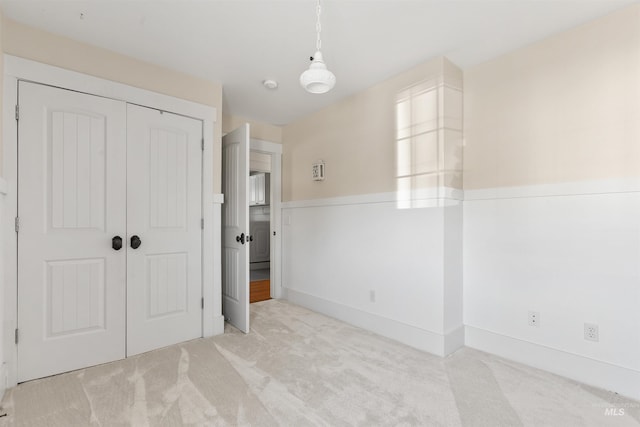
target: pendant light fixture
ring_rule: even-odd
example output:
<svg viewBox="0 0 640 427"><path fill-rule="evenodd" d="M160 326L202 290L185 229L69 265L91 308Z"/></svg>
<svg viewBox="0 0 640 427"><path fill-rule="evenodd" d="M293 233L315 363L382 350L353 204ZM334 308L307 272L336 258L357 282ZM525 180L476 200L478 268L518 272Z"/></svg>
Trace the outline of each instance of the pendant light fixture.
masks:
<svg viewBox="0 0 640 427"><path fill-rule="evenodd" d="M321 51L321 39L320 35L321 31L321 26L320 17L321 11L320 0L317 0L317 19L316 28L317 34L316 51L313 57L311 57L311 63L308 70L304 71L300 77L300 84L306 91L315 94L320 94L328 92L334 87L336 80L335 75L327 69L326 64L324 63Z"/></svg>

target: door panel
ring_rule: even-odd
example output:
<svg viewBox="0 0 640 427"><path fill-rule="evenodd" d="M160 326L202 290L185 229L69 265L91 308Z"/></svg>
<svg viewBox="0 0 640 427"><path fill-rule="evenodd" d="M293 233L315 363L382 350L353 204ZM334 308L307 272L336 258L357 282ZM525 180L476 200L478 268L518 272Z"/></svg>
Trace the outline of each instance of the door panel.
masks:
<svg viewBox="0 0 640 427"><path fill-rule="evenodd" d="M101 330L105 328L104 263L104 259L87 259L83 260L46 261L47 275L46 295L47 327L44 335L48 338L72 334L76 332Z"/></svg>
<svg viewBox="0 0 640 427"><path fill-rule="evenodd" d="M187 134L179 131L155 128L150 129L148 158L149 162L150 201L149 206L149 227L162 229L173 228L184 228L187 209L187 173L188 141Z"/></svg>
<svg viewBox="0 0 640 427"><path fill-rule="evenodd" d="M52 228L95 228L104 231L105 191L105 160L103 155L105 147L105 117L97 117L66 111L51 111L51 138L49 150L51 159L51 166L49 180L51 186L50 201Z"/></svg>
<svg viewBox="0 0 640 427"><path fill-rule="evenodd" d="M111 248L111 237L126 234L126 176L121 167L126 162L125 103L32 83L19 82L20 119L18 123L19 134L18 197L20 228L18 244L18 325L20 332L18 351L18 382L119 359L125 357L125 279L126 255L124 250L116 251Z"/></svg>
<svg viewBox="0 0 640 427"><path fill-rule="evenodd" d="M247 235L249 231L249 124L245 125L231 132L223 137L223 176L222 183L225 200L223 207L222 223L223 245L222 273L223 313L226 319L233 325L245 333L249 333L249 243L238 239Z"/></svg>
<svg viewBox="0 0 640 427"><path fill-rule="evenodd" d="M128 260L127 283L127 355L132 355L202 336L201 285L201 255L202 121L133 105L127 105L127 165L128 185L127 200ZM136 250L130 245L134 235L140 237L141 245Z"/></svg>
<svg viewBox="0 0 640 427"><path fill-rule="evenodd" d="M188 279L187 270L188 260L186 252L177 254L157 255L152 255L147 258L147 269L146 292L148 296L148 318L156 318L173 314L184 313L187 308L187 297L188 291L187 287Z"/></svg>

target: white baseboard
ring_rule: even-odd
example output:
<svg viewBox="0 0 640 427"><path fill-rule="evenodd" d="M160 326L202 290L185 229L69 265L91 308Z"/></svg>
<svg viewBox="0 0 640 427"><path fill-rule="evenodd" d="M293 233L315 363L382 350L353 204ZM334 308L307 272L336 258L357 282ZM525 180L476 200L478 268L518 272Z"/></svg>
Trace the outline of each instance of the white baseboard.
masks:
<svg viewBox="0 0 640 427"><path fill-rule="evenodd" d="M465 346L465 327L466 326L462 325L457 328L451 331L444 335L444 356L448 355L453 353L464 346Z"/></svg>
<svg viewBox="0 0 640 427"><path fill-rule="evenodd" d="M213 324L213 336L220 335L224 333L224 318L223 314L218 316L214 317Z"/></svg>
<svg viewBox="0 0 640 427"><path fill-rule="evenodd" d="M586 384L615 392L619 394L633 399L640 400L640 372L575 354L499 334L470 326L465 326L465 338L466 346L473 348L553 373Z"/></svg>
<svg viewBox="0 0 640 427"><path fill-rule="evenodd" d="M426 330L391 319L367 312L308 294L291 289L286 289L286 299L291 302L369 331L400 342L415 348L440 356L446 356L464 345L464 327L460 327L445 335Z"/></svg>

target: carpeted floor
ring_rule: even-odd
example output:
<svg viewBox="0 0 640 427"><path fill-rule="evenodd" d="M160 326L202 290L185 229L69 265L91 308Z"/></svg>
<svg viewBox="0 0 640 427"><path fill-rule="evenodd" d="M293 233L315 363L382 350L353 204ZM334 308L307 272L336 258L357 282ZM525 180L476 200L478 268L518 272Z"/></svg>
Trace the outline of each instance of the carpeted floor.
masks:
<svg viewBox="0 0 640 427"><path fill-rule="evenodd" d="M6 392L2 407L7 416L0 419L0 425L59 426L178 426L182 425L329 426L459 426L640 426L640 403L624 399L612 393L590 387L538 370L467 348L445 358L430 355L283 301L270 300L252 305L252 331L247 336L228 326L225 334L214 338L195 340L120 361L22 384ZM605 414L607 408L616 408L617 415Z"/></svg>

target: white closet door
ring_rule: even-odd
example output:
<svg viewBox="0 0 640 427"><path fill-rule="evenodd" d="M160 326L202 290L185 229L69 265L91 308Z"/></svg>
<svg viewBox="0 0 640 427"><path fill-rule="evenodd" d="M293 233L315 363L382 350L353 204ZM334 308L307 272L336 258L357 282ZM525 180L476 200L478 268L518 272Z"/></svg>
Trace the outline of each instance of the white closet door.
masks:
<svg viewBox="0 0 640 427"><path fill-rule="evenodd" d="M128 179L127 202L127 242L127 356L132 355L202 336L202 309L201 255L202 121L129 104L127 108L127 173ZM140 246L134 249L136 236L140 239Z"/></svg>
<svg viewBox="0 0 640 427"><path fill-rule="evenodd" d="M125 356L125 290L126 248L112 249L112 240L116 235L125 240L126 171L122 167L126 159L126 105L121 102L31 83L19 82L19 188L18 197L20 224L18 239L18 324L19 330L18 359L18 382L119 359Z"/></svg>
<svg viewBox="0 0 640 427"><path fill-rule="evenodd" d="M243 332L248 333L250 328L249 295L249 243L246 239L249 231L249 125L246 124L222 137L222 144L223 170L222 183L225 199L222 215L222 235L223 244L222 277L223 313L225 318L233 325Z"/></svg>

